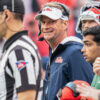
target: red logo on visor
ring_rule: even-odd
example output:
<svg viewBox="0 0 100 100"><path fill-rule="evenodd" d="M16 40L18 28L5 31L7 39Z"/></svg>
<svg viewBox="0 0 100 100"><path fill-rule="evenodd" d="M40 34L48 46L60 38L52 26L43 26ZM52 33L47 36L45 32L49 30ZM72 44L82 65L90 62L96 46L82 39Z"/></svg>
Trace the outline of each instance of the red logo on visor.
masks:
<svg viewBox="0 0 100 100"><path fill-rule="evenodd" d="M57 57L55 61L55 63L62 63L63 61L62 57Z"/></svg>
<svg viewBox="0 0 100 100"><path fill-rule="evenodd" d="M45 9L42 10L44 11L51 11L53 10L49 8L45 8Z"/></svg>

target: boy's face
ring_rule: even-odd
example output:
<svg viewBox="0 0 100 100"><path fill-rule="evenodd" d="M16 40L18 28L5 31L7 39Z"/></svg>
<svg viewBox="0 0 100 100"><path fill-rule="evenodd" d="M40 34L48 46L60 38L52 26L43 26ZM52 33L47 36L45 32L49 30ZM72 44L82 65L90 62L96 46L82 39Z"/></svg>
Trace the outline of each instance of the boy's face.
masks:
<svg viewBox="0 0 100 100"><path fill-rule="evenodd" d="M86 59L87 62L93 63L97 57L100 57L100 45L99 45L94 41L93 40L94 36L92 35L85 35L87 36L83 36L83 43L84 45L81 51L82 51L83 54L85 59Z"/></svg>

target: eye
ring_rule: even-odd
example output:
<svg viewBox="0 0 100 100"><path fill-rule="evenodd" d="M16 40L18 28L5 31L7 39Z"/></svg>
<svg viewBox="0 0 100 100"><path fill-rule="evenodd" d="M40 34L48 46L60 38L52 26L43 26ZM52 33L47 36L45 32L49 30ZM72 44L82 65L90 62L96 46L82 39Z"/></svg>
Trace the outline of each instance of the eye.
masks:
<svg viewBox="0 0 100 100"><path fill-rule="evenodd" d="M49 20L49 24L52 24L56 22L56 21L51 20L50 22Z"/></svg>
<svg viewBox="0 0 100 100"><path fill-rule="evenodd" d="M87 21L85 20L83 20L82 22L83 26Z"/></svg>
<svg viewBox="0 0 100 100"><path fill-rule="evenodd" d="M45 21L41 21L41 24L45 24Z"/></svg>
<svg viewBox="0 0 100 100"><path fill-rule="evenodd" d="M90 47L91 45L91 43L86 43L86 46Z"/></svg>

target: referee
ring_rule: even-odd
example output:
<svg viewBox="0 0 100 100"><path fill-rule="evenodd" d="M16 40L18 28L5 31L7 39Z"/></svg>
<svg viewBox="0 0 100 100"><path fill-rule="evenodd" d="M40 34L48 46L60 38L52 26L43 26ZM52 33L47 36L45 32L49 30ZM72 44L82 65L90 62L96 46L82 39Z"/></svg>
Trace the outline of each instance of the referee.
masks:
<svg viewBox="0 0 100 100"><path fill-rule="evenodd" d="M0 68L0 100L40 100L41 95L42 91L41 76L41 66L39 53L38 53L36 45L29 39L27 35L27 31L23 31L23 25L24 9L23 2L20 0L0 0L0 36L5 38L6 39L6 43L5 43L3 48L3 52Z"/></svg>

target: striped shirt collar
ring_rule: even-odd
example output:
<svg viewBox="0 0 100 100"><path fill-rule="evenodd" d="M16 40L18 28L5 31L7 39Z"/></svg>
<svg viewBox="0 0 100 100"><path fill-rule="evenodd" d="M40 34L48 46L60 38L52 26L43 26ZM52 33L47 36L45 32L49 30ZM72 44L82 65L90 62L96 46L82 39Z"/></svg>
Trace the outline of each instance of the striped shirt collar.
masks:
<svg viewBox="0 0 100 100"><path fill-rule="evenodd" d="M16 33L8 39L5 43L3 48L3 52L8 49L11 44L23 35L27 35L27 31L25 30L26 31L21 31L17 33Z"/></svg>

